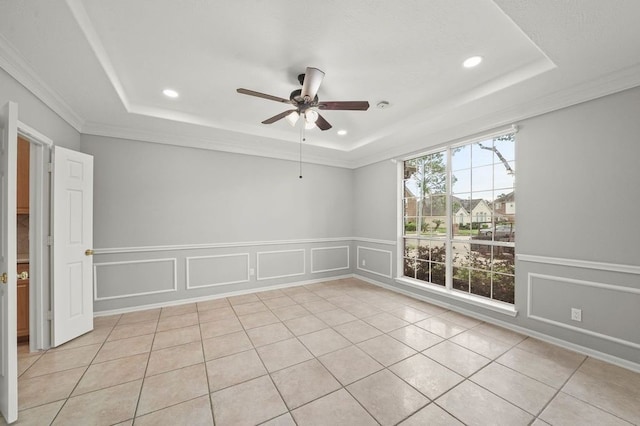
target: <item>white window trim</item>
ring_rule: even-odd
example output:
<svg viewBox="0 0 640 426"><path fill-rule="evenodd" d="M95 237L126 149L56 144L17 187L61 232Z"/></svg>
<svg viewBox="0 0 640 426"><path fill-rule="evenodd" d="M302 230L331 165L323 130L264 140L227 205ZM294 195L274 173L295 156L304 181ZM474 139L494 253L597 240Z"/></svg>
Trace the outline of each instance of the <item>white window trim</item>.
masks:
<svg viewBox="0 0 640 426"><path fill-rule="evenodd" d="M426 282L405 277L398 277L394 280L398 283L436 294L445 296L457 300L463 301L470 304L481 307L500 313L515 317L517 316L518 312L514 304L513 305L468 293L461 292L454 289L448 289L444 287Z"/></svg>
<svg viewBox="0 0 640 426"><path fill-rule="evenodd" d="M498 301L493 299L464 292L453 289L453 265L450 261L446 263L446 284L442 286L404 276L404 241L406 237L404 233L404 161L438 152L447 151L447 171L446 182L447 188L451 188L451 151L455 148L512 133L517 133L519 128L515 125L455 142L434 147L430 150L415 153L393 160L397 165L398 199L397 222L397 264L395 282L461 301L514 317L518 314L515 304ZM446 259L451 259L452 254L452 244L456 241L452 233L452 216L447 213L445 222L447 229ZM447 195L446 211L451 212L451 195L448 190ZM487 241L489 246L512 246L501 242ZM473 217L470 212L470 223L473 223Z"/></svg>

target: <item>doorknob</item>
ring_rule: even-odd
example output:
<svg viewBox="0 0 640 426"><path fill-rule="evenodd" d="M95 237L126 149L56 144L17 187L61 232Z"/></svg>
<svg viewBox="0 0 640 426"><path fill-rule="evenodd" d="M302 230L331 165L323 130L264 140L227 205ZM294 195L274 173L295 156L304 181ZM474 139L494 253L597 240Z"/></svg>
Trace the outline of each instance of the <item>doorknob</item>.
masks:
<svg viewBox="0 0 640 426"><path fill-rule="evenodd" d="M19 274L17 274L17 279L21 280L25 280L29 278L29 275L27 271L24 271ZM6 272L5 272L0 275L0 282L3 282L1 283L6 284L8 281L8 276Z"/></svg>
<svg viewBox="0 0 640 426"><path fill-rule="evenodd" d="M91 249L87 249L85 252L85 255L88 256L92 256L94 253L95 252Z"/></svg>

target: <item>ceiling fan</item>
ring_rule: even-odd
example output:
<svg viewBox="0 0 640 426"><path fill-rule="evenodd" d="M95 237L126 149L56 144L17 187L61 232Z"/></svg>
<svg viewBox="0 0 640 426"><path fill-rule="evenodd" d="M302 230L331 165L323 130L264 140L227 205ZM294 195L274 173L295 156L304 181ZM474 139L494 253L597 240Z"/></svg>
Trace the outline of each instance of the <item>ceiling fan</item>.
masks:
<svg viewBox="0 0 640 426"><path fill-rule="evenodd" d="M365 101L319 101L317 93L324 77L325 73L317 68L307 67L305 74L299 74L298 79L303 88L292 91L288 99L287 99L242 88L238 88L237 92L243 94L262 98L292 105L294 109L287 110L263 121L262 124L271 124L285 117L289 123L294 126L299 118L303 117L305 121L305 128L309 129L316 126L322 130L327 130L332 127L330 123L319 114L317 110L342 110L365 111L369 108L369 103Z"/></svg>

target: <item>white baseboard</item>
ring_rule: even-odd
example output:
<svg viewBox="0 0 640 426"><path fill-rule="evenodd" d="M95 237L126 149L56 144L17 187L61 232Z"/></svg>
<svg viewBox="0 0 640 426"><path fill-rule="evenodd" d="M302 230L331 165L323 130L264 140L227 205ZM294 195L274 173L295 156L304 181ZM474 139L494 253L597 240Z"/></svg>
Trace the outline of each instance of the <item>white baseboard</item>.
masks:
<svg viewBox="0 0 640 426"><path fill-rule="evenodd" d="M436 300L404 290L358 274L346 274L344 275L321 279L309 280L230 292L215 295L184 299L140 306L95 312L94 317L106 316L186 304L266 291L312 284L348 278L356 278L374 285L436 305L488 323L564 348L606 362L640 373L640 364L573 343L529 329L498 320L451 304Z"/></svg>
<svg viewBox="0 0 640 426"><path fill-rule="evenodd" d="M94 312L94 317L99 317L141 311L172 306L177 306L187 304L207 301L235 296L262 292L272 290L301 286L348 278L352 278L354 274L345 274L347 275L334 276L327 278L308 280L290 283L273 285L250 289L227 292L219 294L182 299L130 307Z"/></svg>
<svg viewBox="0 0 640 426"><path fill-rule="evenodd" d="M494 325L549 343L603 361L640 373L640 364L586 347L579 345L533 330L512 324L450 304L432 299L426 296L416 294L354 273L354 277L380 287L405 295L439 306Z"/></svg>

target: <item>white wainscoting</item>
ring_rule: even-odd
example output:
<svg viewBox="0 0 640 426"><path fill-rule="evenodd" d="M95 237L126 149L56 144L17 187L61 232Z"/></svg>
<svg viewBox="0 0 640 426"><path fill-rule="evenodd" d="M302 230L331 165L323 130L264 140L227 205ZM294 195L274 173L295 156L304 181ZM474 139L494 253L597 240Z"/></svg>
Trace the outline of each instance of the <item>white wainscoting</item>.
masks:
<svg viewBox="0 0 640 426"><path fill-rule="evenodd" d="M306 270L305 249L296 249L292 250L285 250L273 251L257 252L257 281L261 280L283 278L304 275Z"/></svg>
<svg viewBox="0 0 640 426"><path fill-rule="evenodd" d="M186 257L186 289L192 289L210 287L249 282L250 272L249 253L240 253L238 254L232 254L201 256Z"/></svg>
<svg viewBox="0 0 640 426"><path fill-rule="evenodd" d="M280 240L258 241L215 243L193 244L165 245L148 246L126 247L100 248L93 249L95 255L135 253L180 251L189 250L224 249L242 247L256 247L274 245L309 244L318 244L334 242L349 242L355 240L388 243L388 241L382 240L373 240L363 239L356 237L337 237L333 238L302 239L292 240Z"/></svg>
<svg viewBox="0 0 640 426"><path fill-rule="evenodd" d="M640 275L640 266L599 262L590 261L575 259L560 258L534 255L518 254L516 256L518 260L526 262L537 263L549 265L557 265L571 267L623 273Z"/></svg>
<svg viewBox="0 0 640 426"><path fill-rule="evenodd" d="M370 273L388 278L392 278L392 269L393 265L392 261L393 255L391 251L372 248L369 247L357 246L357 269ZM367 255L366 252L370 252ZM365 263L363 266L363 260Z"/></svg>
<svg viewBox="0 0 640 426"><path fill-rule="evenodd" d="M177 292L177 258L164 258L162 259L138 260L97 263L93 264L94 282L94 301L100 301L171 292ZM101 276L112 284L107 289L112 293L105 296L99 296L98 289L105 293L99 284ZM119 277L127 277L127 279L110 280L102 275L114 273ZM154 290L147 289L143 286L149 282L153 283Z"/></svg>
<svg viewBox="0 0 640 426"><path fill-rule="evenodd" d="M328 272L340 270L348 270L350 267L350 261L349 246L339 246L335 247L327 247L311 248L311 273L315 273ZM318 270L317 265L321 265Z"/></svg>
<svg viewBox="0 0 640 426"><path fill-rule="evenodd" d="M537 273L529 273L527 283L528 300L527 311L527 317L532 319L634 348L640 349L640 330L637 326L640 322L640 289L626 286L615 285ZM553 311L548 313L540 312L544 308L535 303L536 298L536 291L542 292L541 299L551 300L560 305L560 313ZM572 307L582 309L582 322L575 322L575 325L563 322L558 317L570 318L570 311ZM628 327L615 326L616 322L611 318L618 313L624 313L624 321ZM607 312L602 303L605 299L609 309L615 308L615 312ZM563 292L571 292L570 300L562 296ZM549 292L557 292L559 297L555 297ZM614 321L611 325L607 325L607 320ZM576 287L580 287L580 291L575 291ZM629 328L631 332L623 332Z"/></svg>

